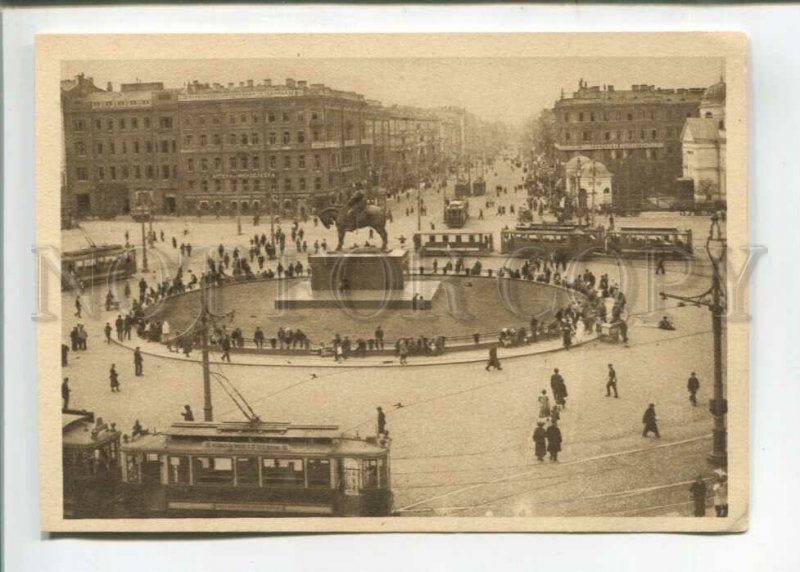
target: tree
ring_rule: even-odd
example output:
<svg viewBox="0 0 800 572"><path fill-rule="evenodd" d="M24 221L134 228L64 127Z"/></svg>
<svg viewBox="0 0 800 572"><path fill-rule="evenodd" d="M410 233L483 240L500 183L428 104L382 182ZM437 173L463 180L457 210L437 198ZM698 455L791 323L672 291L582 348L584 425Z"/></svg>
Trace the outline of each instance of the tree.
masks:
<svg viewBox="0 0 800 572"><path fill-rule="evenodd" d="M549 159L553 158L555 151L555 117L553 111L548 109L543 109L538 116L530 117L525 123L523 130L523 138L522 145L525 152L544 156Z"/></svg>

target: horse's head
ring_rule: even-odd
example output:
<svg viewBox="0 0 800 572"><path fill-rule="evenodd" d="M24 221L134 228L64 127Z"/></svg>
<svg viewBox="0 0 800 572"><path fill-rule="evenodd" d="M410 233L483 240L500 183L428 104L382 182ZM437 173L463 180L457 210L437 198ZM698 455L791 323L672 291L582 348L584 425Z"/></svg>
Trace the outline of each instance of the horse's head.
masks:
<svg viewBox="0 0 800 572"><path fill-rule="evenodd" d="M338 215L338 210L334 207L328 207L319 212L317 216L320 221L326 229L330 228L332 224L336 223Z"/></svg>

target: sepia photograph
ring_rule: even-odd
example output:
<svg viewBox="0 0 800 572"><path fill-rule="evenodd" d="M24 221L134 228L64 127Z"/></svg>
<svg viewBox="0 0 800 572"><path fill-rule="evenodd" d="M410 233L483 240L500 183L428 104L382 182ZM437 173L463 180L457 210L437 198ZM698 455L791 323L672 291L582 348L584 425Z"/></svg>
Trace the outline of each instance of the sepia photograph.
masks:
<svg viewBox="0 0 800 572"><path fill-rule="evenodd" d="M413 530L611 530L742 531L748 526L748 396L746 261L747 207L744 37L736 34L610 34L317 37L166 36L39 36L37 40L37 219L40 445L43 529L64 531Z"/></svg>

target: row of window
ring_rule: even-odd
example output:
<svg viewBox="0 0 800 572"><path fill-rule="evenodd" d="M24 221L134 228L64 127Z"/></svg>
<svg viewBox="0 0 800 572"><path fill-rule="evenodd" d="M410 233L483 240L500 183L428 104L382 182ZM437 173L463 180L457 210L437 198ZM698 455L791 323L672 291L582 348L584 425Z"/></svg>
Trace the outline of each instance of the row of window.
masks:
<svg viewBox="0 0 800 572"><path fill-rule="evenodd" d="M563 115L563 121L568 123L572 121L583 122L587 121L592 122L599 121L602 116L602 121L620 121L624 120L631 121L635 119L640 120L648 119L653 120L677 120L694 116L691 112L687 112L667 109L662 112L658 110L653 110L625 111L579 112L565 112Z"/></svg>
<svg viewBox="0 0 800 572"><path fill-rule="evenodd" d="M127 165L104 167L100 166L96 168L96 180L107 180L150 179L178 179L178 170L177 165L164 164L159 166L149 165L144 166L136 165L131 166ZM75 172L77 181L89 181L88 169L84 166L77 166Z"/></svg>
<svg viewBox="0 0 800 572"><path fill-rule="evenodd" d="M173 139L171 140L162 140L154 143L152 140L140 141L101 141L95 142L94 149L96 155L108 154L113 155L118 153L126 154L130 151L134 154L139 154L140 152L149 153L156 151L162 153L177 153L177 141ZM86 144L82 141L75 142L75 151L78 156L85 156L87 151Z"/></svg>
<svg viewBox="0 0 800 572"><path fill-rule="evenodd" d="M638 140L642 141L647 139L654 140L658 140L660 132L656 129L648 130L641 129L638 133L638 139L636 139L636 130L620 131L605 131L602 138L606 141L631 141ZM600 132L588 131L580 132L582 142L590 142L599 138ZM578 132L574 133L569 131L564 131L564 141L573 141L573 137L577 138ZM675 132L671 128L666 131L668 137L675 137Z"/></svg>
<svg viewBox="0 0 800 572"><path fill-rule="evenodd" d="M638 157L655 160L659 158L658 149L652 148L646 149L626 149L618 150L614 149L610 151L610 156L612 160L617 159L624 159Z"/></svg>
<svg viewBox="0 0 800 572"><path fill-rule="evenodd" d="M136 117L120 117L115 119L111 118L94 118L94 124L95 130L100 131L104 130L108 131L129 129L136 130L140 128L140 124L144 129L151 129L151 119L148 115L142 118ZM172 129L174 125L174 119L170 116L158 117L157 125L161 129ZM74 132L82 132L86 130L86 124L83 119L75 119L72 124Z"/></svg>
<svg viewBox="0 0 800 572"><path fill-rule="evenodd" d="M199 114L190 115L186 114L181 117L184 125L194 125L219 124L222 117L218 114L205 115ZM248 123L257 124L260 120L259 114L236 113L228 113L227 118L228 124L234 124L238 123L243 124ZM266 122L273 123L277 121L288 122L292 121L292 112L284 110L285 111L269 111L266 115ZM294 112L296 122L301 123L305 123L307 115L305 109ZM318 120L320 116L319 112L311 110L310 115L311 120Z"/></svg>
<svg viewBox="0 0 800 572"><path fill-rule="evenodd" d="M208 158L204 157L199 159L188 158L186 162L187 173L197 171L206 172L210 170L221 171L223 166L223 161L221 157ZM237 170L260 169L262 165L261 156L255 155L251 157L245 156L229 156L228 165L230 170ZM306 155L296 155L294 161L297 169L307 169ZM285 154L281 165L283 169L293 169L293 155ZM264 167L268 164L270 169L278 169L278 156L272 154L264 164ZM318 170L322 168L322 157L318 154L313 154L311 167ZM331 154L331 165L338 166L338 154Z"/></svg>
<svg viewBox="0 0 800 572"><path fill-rule="evenodd" d="M201 134L197 137L193 134L185 134L183 141L184 146L192 146L196 144L202 147L209 144L216 145L222 144L222 135L218 133L214 133L210 137L206 134ZM245 133L230 133L227 137L227 143L233 145L260 145L260 138L258 133L253 133L249 134ZM307 139L305 131L300 130L295 133L293 139L291 131L284 131L280 139L281 144L290 144L294 142L301 144L305 143ZM266 142L271 145L278 144L279 140L278 133L274 132L268 132ZM321 132L317 129L313 129L311 133L311 140L315 142L321 140Z"/></svg>
<svg viewBox="0 0 800 572"><path fill-rule="evenodd" d="M210 192L213 187L214 192L230 191L234 193L240 190L246 193L270 190L275 192L279 191L277 179L228 179L225 184L219 179L203 179L197 180L187 179L187 191L192 192ZM301 192L308 191L308 183L305 177L296 178L297 183L295 188L292 178L286 177L283 181L283 191L292 192L296 189ZM320 191L323 187L323 177L314 177L313 182L313 190ZM333 184L334 174L329 174L329 184Z"/></svg>

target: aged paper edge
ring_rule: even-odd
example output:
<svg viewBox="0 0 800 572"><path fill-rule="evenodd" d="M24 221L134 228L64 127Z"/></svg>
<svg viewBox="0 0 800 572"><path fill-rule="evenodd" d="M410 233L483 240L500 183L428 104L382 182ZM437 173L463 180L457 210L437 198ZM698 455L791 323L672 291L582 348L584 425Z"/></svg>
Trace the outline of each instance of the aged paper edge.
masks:
<svg viewBox="0 0 800 572"><path fill-rule="evenodd" d="M746 83L746 36L739 32L600 33L426 34L277 34L37 35L35 43L35 143L36 245L60 245L60 160L60 96L61 62L65 60L96 60L101 53L104 60L183 59L257 58L263 52L274 58L528 58L629 57L633 54L646 54L645 58L672 57L724 57L727 86L727 187L729 196L727 232L731 268L742 269L748 245ZM728 426L731 507L739 507L728 519L676 517L562 517L554 518L474 517L187 519L148 519L64 520L62 504L60 402L56 385L60 384L60 363L57 349L61 338L61 312L57 320L37 323L39 461L41 529L52 532L296 532L319 533L352 532L515 532L534 531L567 532L740 532L747 529L749 502L749 329L747 321L726 322L729 416L737 422ZM49 308L60 308L61 298L58 288L47 292Z"/></svg>

